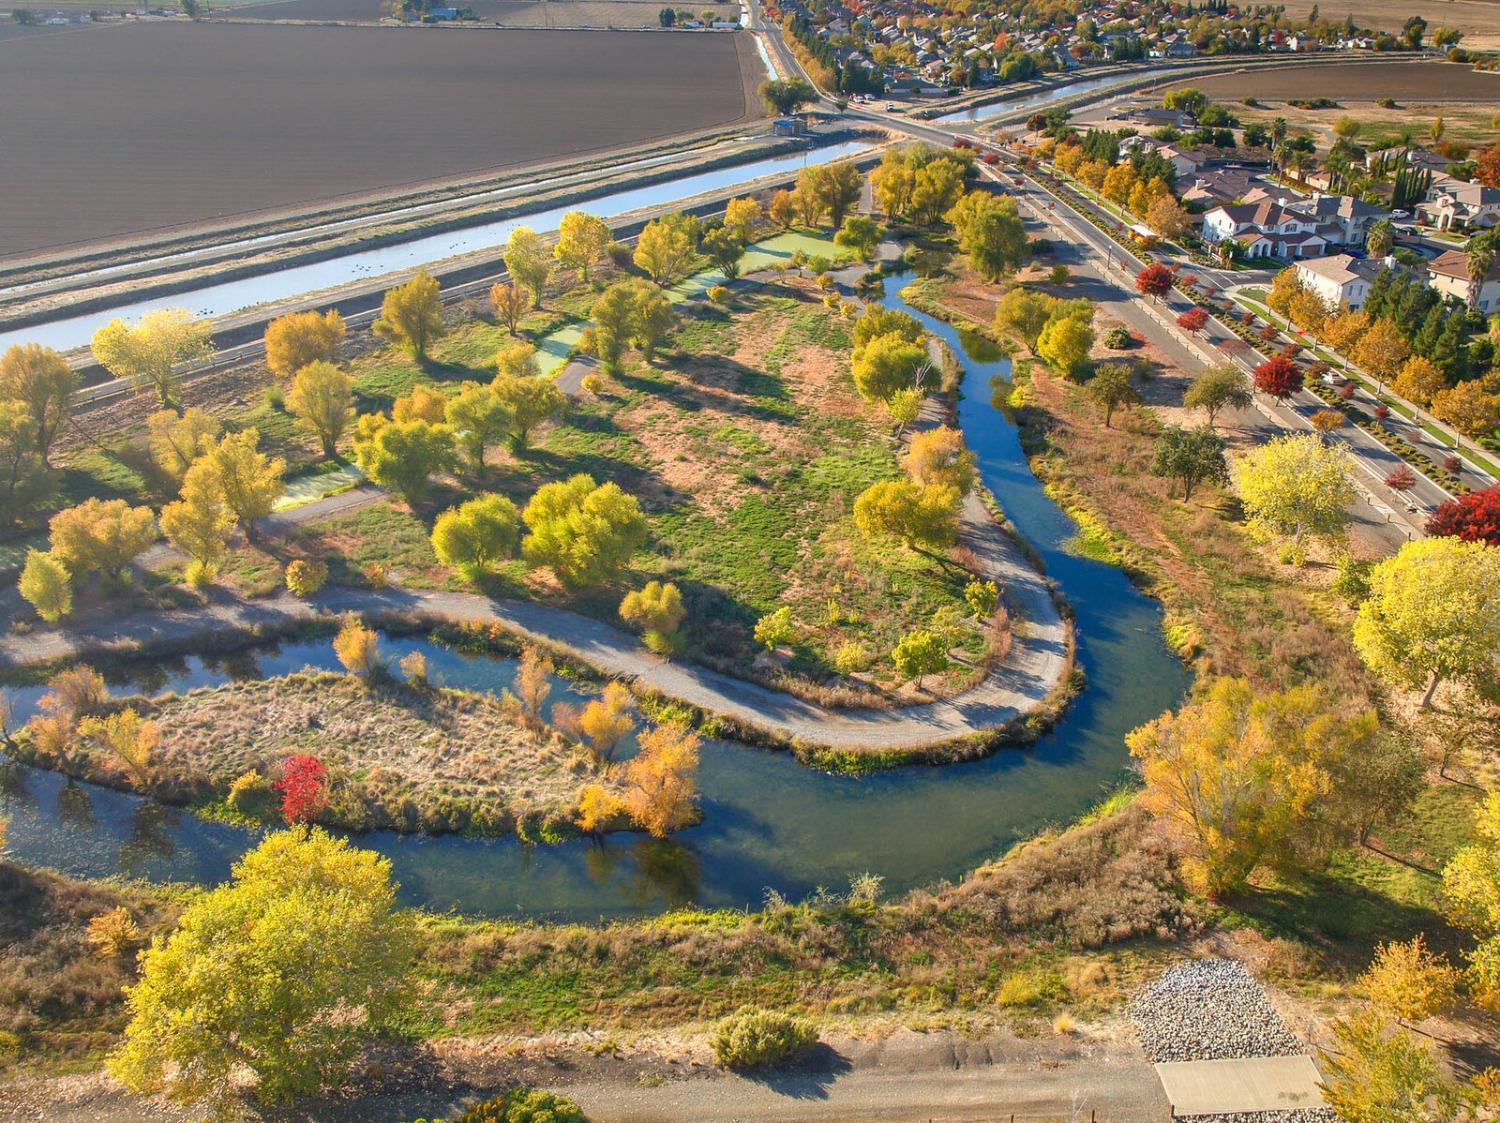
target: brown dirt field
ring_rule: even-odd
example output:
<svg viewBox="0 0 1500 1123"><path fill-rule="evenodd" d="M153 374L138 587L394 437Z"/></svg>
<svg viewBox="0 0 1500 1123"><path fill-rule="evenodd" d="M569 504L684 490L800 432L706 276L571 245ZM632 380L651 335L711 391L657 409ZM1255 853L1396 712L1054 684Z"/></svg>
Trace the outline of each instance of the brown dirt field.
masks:
<svg viewBox="0 0 1500 1123"><path fill-rule="evenodd" d="M467 6L472 7L480 20L514 28L657 28L661 4L654 0L469 0ZM228 14L235 19L297 20L320 20L375 23L382 18L380 0L274 0L270 3L255 3L232 9ZM714 2L691 4L690 9L696 14L710 7L723 19L739 20L739 5Z"/></svg>
<svg viewBox="0 0 1500 1123"><path fill-rule="evenodd" d="M0 162L0 253L22 254L404 188L641 143L749 119L760 112L749 88L753 49L746 35L568 31L442 31L422 29L170 24L98 27L73 34L0 41L0 136L5 136L5 159Z"/></svg>
<svg viewBox="0 0 1500 1123"><path fill-rule="evenodd" d="M1462 46L1493 49L1500 45L1500 5L1492 0L1363 0L1357 5L1349 5L1357 24L1396 33L1410 16L1420 16L1429 23L1429 35L1435 27L1461 28L1466 33ZM1292 0L1284 6L1286 17L1294 19L1304 17L1317 4L1317 0ZM1320 8L1325 19L1342 19L1345 10L1325 4Z"/></svg>
<svg viewBox="0 0 1500 1123"><path fill-rule="evenodd" d="M1283 68L1256 68L1164 84L1163 88L1190 84L1214 98L1237 99L1249 96L1271 100L1324 97L1372 100L1384 96L1440 102L1500 100L1500 74L1478 72L1467 66L1442 62L1376 62L1372 61Z"/></svg>

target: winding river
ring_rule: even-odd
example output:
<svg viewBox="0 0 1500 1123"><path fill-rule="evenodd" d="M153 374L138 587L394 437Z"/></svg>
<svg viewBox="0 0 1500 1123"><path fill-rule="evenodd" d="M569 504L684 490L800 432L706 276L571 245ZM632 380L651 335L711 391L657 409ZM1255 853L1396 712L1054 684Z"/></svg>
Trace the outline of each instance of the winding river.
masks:
<svg viewBox="0 0 1500 1123"><path fill-rule="evenodd" d="M1044 493L1021 453L1016 429L991 402L991 379L1008 377L1008 362L991 344L909 308L898 294L912 274L888 279L884 304L905 309L966 358L960 420L983 480L1045 565L1076 612L1079 662L1089 684L1054 729L1026 750L1003 750L982 761L938 767L912 767L860 778L825 775L800 766L790 755L723 742L705 743L700 770L704 823L664 843L627 835L531 848L513 840L367 834L358 841L391 857L405 902L437 910L579 919L650 913L681 905L754 907L770 887L795 900L822 886L842 890L853 873L874 872L892 892L953 878L1048 825L1064 822L1087 808L1128 775L1123 734L1180 700L1189 675L1163 644L1160 611L1119 569L1072 554L1066 545L1077 529ZM0 812L10 816L9 852L15 859L79 874L206 882L223 879L235 857L256 840L253 832L211 823L126 793L66 782L56 774L11 766L0 789ZM230 660L144 664L121 691L177 689L334 663L326 639L251 650ZM386 638L382 647L392 658L421 645L446 685L497 691L509 684L513 667L508 660L466 656L411 638ZM41 690L12 691L23 717ZM565 698L574 688L560 679L552 698Z"/></svg>

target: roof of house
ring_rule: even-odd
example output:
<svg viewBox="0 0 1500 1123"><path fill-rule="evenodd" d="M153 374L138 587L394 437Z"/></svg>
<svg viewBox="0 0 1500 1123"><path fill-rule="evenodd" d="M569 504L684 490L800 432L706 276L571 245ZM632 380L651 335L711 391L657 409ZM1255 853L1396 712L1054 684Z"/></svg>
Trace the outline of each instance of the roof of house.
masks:
<svg viewBox="0 0 1500 1123"><path fill-rule="evenodd" d="M1355 257L1348 254L1336 254L1325 257L1299 260L1295 268L1332 280L1341 286L1355 280L1370 280L1386 266L1381 262Z"/></svg>
<svg viewBox="0 0 1500 1123"><path fill-rule="evenodd" d="M1429 261L1427 265L1429 272L1455 278L1465 282L1469 282L1468 255L1465 250L1453 249L1445 251ZM1486 282L1500 280L1500 260L1496 260L1484 278Z"/></svg>

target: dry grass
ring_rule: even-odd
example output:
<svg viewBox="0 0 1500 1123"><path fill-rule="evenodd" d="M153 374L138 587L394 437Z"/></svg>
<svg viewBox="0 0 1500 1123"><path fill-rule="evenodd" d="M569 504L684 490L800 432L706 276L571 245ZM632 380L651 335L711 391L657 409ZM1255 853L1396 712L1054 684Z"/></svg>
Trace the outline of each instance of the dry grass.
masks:
<svg viewBox="0 0 1500 1123"><path fill-rule="evenodd" d="M110 1046L123 1023L122 987L134 979L134 947L126 954L104 957L90 948L88 921L123 906L148 937L163 931L176 919L177 907L160 895L86 884L38 871L31 871L0 861L0 1074L11 1056L36 1057L53 1067L95 1056Z"/></svg>
<svg viewBox="0 0 1500 1123"><path fill-rule="evenodd" d="M154 759L153 794L176 803L212 803L223 800L235 779L252 770L274 779L288 754L315 754L330 770L330 806L321 819L354 829L453 830L492 834L544 826L560 830L569 821L581 786L602 781L601 767L588 754L559 736L530 730L502 703L485 695L408 686L383 680L371 683L347 675L305 673L270 680L236 683L141 703L139 709L161 727L161 743ZM113 763L87 750L64 764L67 771L107 782L124 782Z"/></svg>

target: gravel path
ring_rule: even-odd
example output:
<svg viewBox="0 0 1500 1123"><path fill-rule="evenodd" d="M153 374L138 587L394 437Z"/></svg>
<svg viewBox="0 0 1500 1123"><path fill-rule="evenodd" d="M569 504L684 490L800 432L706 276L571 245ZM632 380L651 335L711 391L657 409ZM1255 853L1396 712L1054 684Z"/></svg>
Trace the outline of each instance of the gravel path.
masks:
<svg viewBox="0 0 1500 1123"><path fill-rule="evenodd" d="M1142 1047L1153 1062L1210 1060L1306 1054L1308 1048L1289 1031L1256 980L1238 963L1227 959L1194 960L1173 967L1138 993L1130 1009Z"/></svg>

